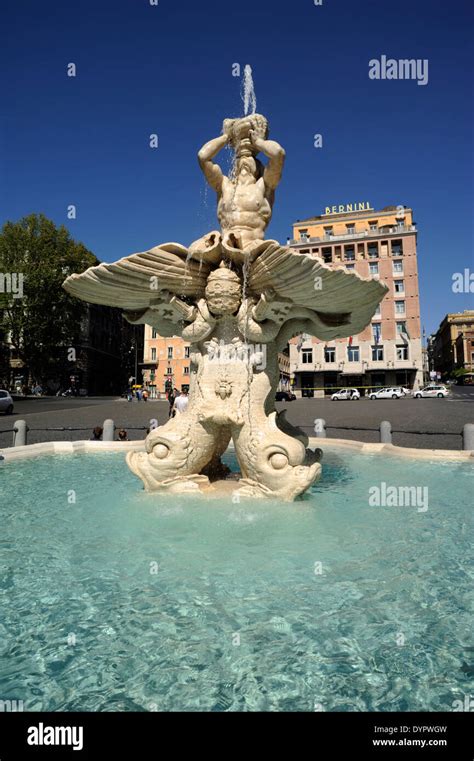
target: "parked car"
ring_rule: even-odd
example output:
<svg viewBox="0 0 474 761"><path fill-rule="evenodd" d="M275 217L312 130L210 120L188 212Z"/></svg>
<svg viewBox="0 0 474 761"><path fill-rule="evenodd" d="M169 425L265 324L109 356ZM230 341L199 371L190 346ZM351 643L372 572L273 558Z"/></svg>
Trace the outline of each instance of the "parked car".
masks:
<svg viewBox="0 0 474 761"><path fill-rule="evenodd" d="M449 391L446 386L442 385L429 385L420 390L416 391L414 394L414 398L443 398L449 395Z"/></svg>
<svg viewBox="0 0 474 761"><path fill-rule="evenodd" d="M333 394L332 393L331 400L360 400L360 394L358 390L354 388L347 388L345 389L341 389Z"/></svg>
<svg viewBox="0 0 474 761"><path fill-rule="evenodd" d="M370 400L381 399L398 399L402 397L401 388L397 387L389 387L385 388L382 388L376 391L372 391L369 395Z"/></svg>
<svg viewBox="0 0 474 761"><path fill-rule="evenodd" d="M0 411L1 411L8 415L13 413L14 407L13 400L8 391L4 390L0 390Z"/></svg>
<svg viewBox="0 0 474 761"><path fill-rule="evenodd" d="M292 392L284 391L277 391L275 395L275 400L278 401L291 401L296 400L296 396Z"/></svg>

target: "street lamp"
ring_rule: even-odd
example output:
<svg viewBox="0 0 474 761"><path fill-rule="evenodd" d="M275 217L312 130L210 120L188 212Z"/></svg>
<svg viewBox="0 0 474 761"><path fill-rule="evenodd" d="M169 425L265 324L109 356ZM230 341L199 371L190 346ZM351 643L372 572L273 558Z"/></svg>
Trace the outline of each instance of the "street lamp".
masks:
<svg viewBox="0 0 474 761"><path fill-rule="evenodd" d="M129 383L133 379L138 386L138 341L137 337L136 332L132 339L132 343L130 347L130 351L134 350L135 354L134 361L134 377L129 379Z"/></svg>

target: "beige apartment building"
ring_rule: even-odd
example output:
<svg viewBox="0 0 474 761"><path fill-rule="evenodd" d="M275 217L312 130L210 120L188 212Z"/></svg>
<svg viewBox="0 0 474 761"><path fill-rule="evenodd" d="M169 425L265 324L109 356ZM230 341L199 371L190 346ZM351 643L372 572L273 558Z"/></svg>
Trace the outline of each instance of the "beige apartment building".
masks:
<svg viewBox="0 0 474 761"><path fill-rule="evenodd" d="M462 312L447 314L442 321L436 333L430 339L431 363L434 370L439 372L443 375L449 375L454 369L463 369L471 373L474 368L474 348L473 344L474 330L474 310L466 310Z"/></svg>
<svg viewBox="0 0 474 761"><path fill-rule="evenodd" d="M290 359L293 390L297 396L321 396L337 387L356 387L362 389L386 386L420 387L423 383L423 367L417 259L417 232L411 209L403 206L389 206L377 211L366 202L327 207L322 215L295 222L289 244L295 251L313 256L332 268L355 272L363 277L377 277L387 285L389 289L370 323L360 335L326 342L305 334L290 341Z"/></svg>
<svg viewBox="0 0 474 761"><path fill-rule="evenodd" d="M145 325L144 352L142 367L143 371L143 384L149 391L151 398L164 398L169 388L188 391L190 378L190 345L178 337L163 338L150 325Z"/></svg>

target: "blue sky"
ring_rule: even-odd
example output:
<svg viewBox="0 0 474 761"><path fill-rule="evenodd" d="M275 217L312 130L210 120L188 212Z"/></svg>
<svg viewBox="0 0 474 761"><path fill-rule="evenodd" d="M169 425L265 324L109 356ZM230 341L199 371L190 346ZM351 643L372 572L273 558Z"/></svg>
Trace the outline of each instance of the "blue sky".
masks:
<svg viewBox="0 0 474 761"><path fill-rule="evenodd" d="M0 223L38 211L67 226L74 237L84 242L101 260L110 261L173 239L186 245L216 225L214 192L207 192L195 158L198 148L220 132L223 118L243 114L239 79L232 76L233 63L252 65L259 111L270 119L272 136L284 145L288 158L267 236L285 241L295 220L321 213L326 205L368 200L377 209L390 204L412 206L419 229L419 256L422 321L428 333L436 328L446 312L472 308L472 295L452 293L452 273L473 268L472 101L472 2L465 0L401 0L391 3L379 0L323 0L322 7L309 0L242 0L231 3L214 0L161 0L153 7L148 0L24 0L3 7L2 74L3 107L0 138ZM368 61L383 54L393 58L429 59L429 84L421 87L414 81L375 81L368 78ZM149 148L149 134L159 134L158 150ZM68 204L77 206L77 220L67 220ZM313 147L313 134L323 134L323 149ZM66 77L69 62L77 65L77 77Z"/></svg>

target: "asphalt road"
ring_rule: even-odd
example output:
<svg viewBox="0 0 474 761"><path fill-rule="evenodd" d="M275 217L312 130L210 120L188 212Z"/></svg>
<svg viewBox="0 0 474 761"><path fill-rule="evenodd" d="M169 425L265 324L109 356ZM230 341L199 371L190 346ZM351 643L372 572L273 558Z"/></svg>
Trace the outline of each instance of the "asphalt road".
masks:
<svg viewBox="0 0 474 761"><path fill-rule="evenodd" d="M328 438L341 438L372 442L378 442L380 421L387 420L392 423L393 443L399 446L421 448L462 449L461 431L465 423L474 423L474 387L455 387L447 399L417 399L407 397L396 400L372 400L363 398L358 401L332 401L328 399L304 399L294 402L276 405L278 409L286 408L288 420L304 429L309 435L313 435L315 418L323 418L326 422ZM337 430L342 427L377 430ZM421 431L425 434L409 433L413 431Z"/></svg>
<svg viewBox="0 0 474 761"><path fill-rule="evenodd" d="M392 424L394 443L400 446L428 448L462 449L461 434L464 423L474 423L474 387L453 387L448 399L414 399L410 397L398 400L368 400L333 402L329 399L303 399L287 403L277 403L277 409L287 409L287 420L302 427L309 435L313 435L315 418L326 419L328 437L372 441L379 441L378 428L382 420L389 420ZM168 403L164 401L132 402L111 397L83 398L78 399L48 397L16 401L14 414L10 416L0 415L0 447L9 447L12 443L12 433L3 431L12 428L15 420L25 418L30 428L28 443L50 440L77 440L90 438L94 426L103 424L104 419L112 418L117 426L127 429L130 439L143 439L151 418L156 418L160 424L168 418ZM83 430L47 431L42 429L68 427ZM342 426L352 428L377 430L336 430ZM410 431L424 431L424 435L415 435Z"/></svg>

